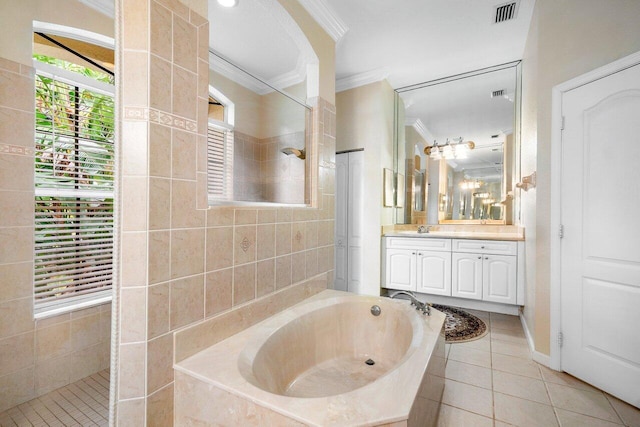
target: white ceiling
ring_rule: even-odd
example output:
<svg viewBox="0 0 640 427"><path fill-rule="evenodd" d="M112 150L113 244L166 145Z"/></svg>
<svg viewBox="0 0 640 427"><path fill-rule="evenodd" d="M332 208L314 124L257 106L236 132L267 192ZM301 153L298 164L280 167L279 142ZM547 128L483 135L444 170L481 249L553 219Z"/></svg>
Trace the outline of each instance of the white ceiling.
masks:
<svg viewBox="0 0 640 427"><path fill-rule="evenodd" d="M498 24L492 24L494 6L503 4L505 0L325 0L349 29L337 46L336 77L339 80L377 71L385 75L393 87L397 88L473 70L521 59L524 49L535 0L520 0L519 8L516 19Z"/></svg>

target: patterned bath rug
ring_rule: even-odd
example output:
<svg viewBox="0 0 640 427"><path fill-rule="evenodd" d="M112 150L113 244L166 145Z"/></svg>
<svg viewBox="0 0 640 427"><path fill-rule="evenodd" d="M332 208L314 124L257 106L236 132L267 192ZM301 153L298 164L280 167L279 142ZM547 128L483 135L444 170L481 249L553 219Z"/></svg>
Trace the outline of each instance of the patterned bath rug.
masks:
<svg viewBox="0 0 640 427"><path fill-rule="evenodd" d="M446 315L445 324L445 341L450 344L467 342L482 338L487 334L488 330L484 321L473 315L461 309L443 305L433 304L433 308L437 309Z"/></svg>

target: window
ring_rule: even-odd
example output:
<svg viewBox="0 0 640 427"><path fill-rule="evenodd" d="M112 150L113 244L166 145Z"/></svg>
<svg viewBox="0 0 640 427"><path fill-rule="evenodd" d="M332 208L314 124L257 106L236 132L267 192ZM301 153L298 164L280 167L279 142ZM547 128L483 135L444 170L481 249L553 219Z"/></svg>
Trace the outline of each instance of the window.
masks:
<svg viewBox="0 0 640 427"><path fill-rule="evenodd" d="M60 311L73 307L93 304L110 299L112 282L113 233L114 125L114 105L112 77L74 64L35 54L36 79L35 126L35 231L34 294L36 316Z"/></svg>
<svg viewBox="0 0 640 427"><path fill-rule="evenodd" d="M207 140L207 185L209 201L213 203L230 201L234 200L234 134L233 130L234 114L234 106L232 102L216 89L210 87Z"/></svg>

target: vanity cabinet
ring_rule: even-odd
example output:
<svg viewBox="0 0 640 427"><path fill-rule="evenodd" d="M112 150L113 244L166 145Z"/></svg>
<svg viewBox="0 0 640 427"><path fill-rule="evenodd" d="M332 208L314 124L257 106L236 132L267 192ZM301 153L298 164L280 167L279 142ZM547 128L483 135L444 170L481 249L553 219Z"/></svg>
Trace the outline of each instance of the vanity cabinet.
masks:
<svg viewBox="0 0 640 427"><path fill-rule="evenodd" d="M415 291L421 293L512 305L522 304L524 294L522 286L523 267L518 255L524 249L523 242L490 240L422 238L385 237L385 287L391 289Z"/></svg>
<svg viewBox="0 0 640 427"><path fill-rule="evenodd" d="M449 239L422 239L400 238L387 238L385 248L385 279L386 287L392 289L414 291L422 293L445 295L451 295L451 243Z"/></svg>

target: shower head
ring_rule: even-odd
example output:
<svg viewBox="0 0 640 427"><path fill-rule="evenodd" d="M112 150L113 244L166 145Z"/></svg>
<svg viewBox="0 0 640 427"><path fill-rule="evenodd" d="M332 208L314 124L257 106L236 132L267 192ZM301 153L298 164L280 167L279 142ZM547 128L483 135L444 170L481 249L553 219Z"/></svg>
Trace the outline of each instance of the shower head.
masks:
<svg viewBox="0 0 640 427"><path fill-rule="evenodd" d="M289 147L288 147L281 149L282 150L280 151L286 155L294 155L298 158L301 159L305 159L306 155L305 151L304 149L300 150L295 148Z"/></svg>

